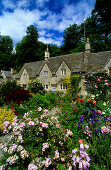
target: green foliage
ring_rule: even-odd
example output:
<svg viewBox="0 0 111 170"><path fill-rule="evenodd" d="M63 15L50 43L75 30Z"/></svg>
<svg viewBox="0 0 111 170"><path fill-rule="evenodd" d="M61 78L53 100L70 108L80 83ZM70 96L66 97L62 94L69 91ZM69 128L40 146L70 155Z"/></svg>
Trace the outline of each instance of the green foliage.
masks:
<svg viewBox="0 0 111 170"><path fill-rule="evenodd" d="M64 42L63 49L64 51L68 51L72 49L77 48L77 45L80 41L80 29L78 25L76 24L72 24L74 25L71 25L67 28L64 30L65 35L63 36L64 38Z"/></svg>
<svg viewBox="0 0 111 170"><path fill-rule="evenodd" d="M39 80L36 79L36 80L33 81L33 79L28 85L28 90L33 93L36 94L36 93L40 93L40 94L45 92L44 88L42 84Z"/></svg>
<svg viewBox="0 0 111 170"><path fill-rule="evenodd" d="M13 53L12 55L13 47L13 42L10 36L0 36L0 71L1 69L5 70L9 70L11 66L12 68L14 63Z"/></svg>
<svg viewBox="0 0 111 170"><path fill-rule="evenodd" d="M31 108L32 109L37 109L40 105L40 107L45 108L51 109L52 107L56 105L57 101L57 97L56 99L57 95L54 93L48 93L44 95L38 93L32 97L29 102L28 104L27 102L27 106Z"/></svg>
<svg viewBox="0 0 111 170"><path fill-rule="evenodd" d="M5 96L11 92L13 92L13 91L21 88L19 87L21 86L17 85L16 81L11 81L9 80L5 82L0 85L0 105L2 105L5 101Z"/></svg>
<svg viewBox="0 0 111 170"><path fill-rule="evenodd" d="M27 35L23 37L22 41L17 44L16 47L16 61L18 65L18 63L22 64L26 62L32 62L30 61L40 60L38 59L37 58L38 39L38 33L37 28L32 25L31 24L28 28L27 26L26 34Z"/></svg>
<svg viewBox="0 0 111 170"><path fill-rule="evenodd" d="M110 83L111 79L110 78L106 72L99 72L97 73L91 74L87 74L85 77L86 81L85 85L86 83L86 89L88 93L95 95L95 99L98 100L105 100L107 95L110 90L110 85L111 87Z"/></svg>
<svg viewBox="0 0 111 170"><path fill-rule="evenodd" d="M79 92L81 88L79 87L79 83L81 79L81 77L79 76L66 76L63 80L62 78L63 85L64 83L67 87L67 92L71 92L73 95L74 96Z"/></svg>

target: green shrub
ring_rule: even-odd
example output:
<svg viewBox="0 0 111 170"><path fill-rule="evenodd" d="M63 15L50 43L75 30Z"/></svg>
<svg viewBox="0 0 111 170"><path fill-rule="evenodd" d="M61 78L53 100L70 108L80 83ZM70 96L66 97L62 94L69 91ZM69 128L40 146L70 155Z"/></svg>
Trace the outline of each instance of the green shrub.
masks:
<svg viewBox="0 0 111 170"><path fill-rule="evenodd" d="M52 94L48 93L44 95L37 93L37 94L33 96L30 100L28 104L28 108L29 107L32 109L36 108L35 109L39 107L51 109L52 107L56 105L57 101L56 94L52 93L50 93Z"/></svg>
<svg viewBox="0 0 111 170"><path fill-rule="evenodd" d="M28 90L32 93L36 94L37 93L44 93L45 92L44 88L42 84L39 80L35 79L37 80L31 81L28 85Z"/></svg>
<svg viewBox="0 0 111 170"><path fill-rule="evenodd" d="M5 101L5 96L11 92L15 91L16 90L21 88L19 87L21 86L17 85L16 81L11 81L9 80L5 82L0 85L0 105L3 105Z"/></svg>

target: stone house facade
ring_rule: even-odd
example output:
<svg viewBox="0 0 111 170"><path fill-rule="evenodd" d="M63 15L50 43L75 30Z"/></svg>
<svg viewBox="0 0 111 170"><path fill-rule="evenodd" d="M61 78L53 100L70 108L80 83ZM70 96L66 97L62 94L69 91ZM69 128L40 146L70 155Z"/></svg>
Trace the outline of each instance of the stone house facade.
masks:
<svg viewBox="0 0 111 170"><path fill-rule="evenodd" d="M41 61L33 62L29 63L25 63L23 67L22 67L20 71L16 76L17 83L23 86L24 85L28 85L28 84L31 80L38 79L44 86L47 91L66 91L66 86L64 85L60 82L61 78L65 78L68 75L81 75L82 77L80 84L81 88L82 87L81 91L81 95L85 95L85 89L83 85L84 77L85 73L91 72L95 72L99 70L106 70L109 74L111 71L111 51L100 52L96 53L90 53L90 47L89 40L87 40L86 45L86 49L85 53L81 52L82 53L76 53L58 56L56 57L51 57L50 59L48 49L46 50L45 55L45 60Z"/></svg>

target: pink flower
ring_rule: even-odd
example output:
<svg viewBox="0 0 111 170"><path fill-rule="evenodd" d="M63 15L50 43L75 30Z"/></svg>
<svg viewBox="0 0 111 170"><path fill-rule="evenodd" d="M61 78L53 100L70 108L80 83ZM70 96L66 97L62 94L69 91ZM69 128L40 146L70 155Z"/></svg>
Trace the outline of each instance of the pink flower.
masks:
<svg viewBox="0 0 111 170"><path fill-rule="evenodd" d="M87 83L86 79L84 82L85 83Z"/></svg>
<svg viewBox="0 0 111 170"><path fill-rule="evenodd" d="M11 128L11 124L8 128L9 131Z"/></svg>
<svg viewBox="0 0 111 170"><path fill-rule="evenodd" d="M71 153L75 154L77 151L77 149L75 149L71 151L73 152Z"/></svg>
<svg viewBox="0 0 111 170"><path fill-rule="evenodd" d="M79 162L79 169L82 169L82 162Z"/></svg>
<svg viewBox="0 0 111 170"><path fill-rule="evenodd" d="M10 123L9 121L5 121L4 124L5 127L7 127L11 124Z"/></svg>
<svg viewBox="0 0 111 170"><path fill-rule="evenodd" d="M29 121L29 123L28 124L32 126L36 125L35 124L33 121Z"/></svg>
<svg viewBox="0 0 111 170"><path fill-rule="evenodd" d="M95 84L95 88L98 88L97 84L96 86Z"/></svg>
<svg viewBox="0 0 111 170"><path fill-rule="evenodd" d="M20 128L24 128L26 125L23 121L20 125Z"/></svg>
<svg viewBox="0 0 111 170"><path fill-rule="evenodd" d="M55 158L54 156L55 159L59 158L59 153L57 149L55 152Z"/></svg>
<svg viewBox="0 0 111 170"><path fill-rule="evenodd" d="M73 133L69 130L68 130L66 135L67 137L72 135Z"/></svg>
<svg viewBox="0 0 111 170"><path fill-rule="evenodd" d="M84 170L86 167L86 163L83 159L82 163Z"/></svg>
<svg viewBox="0 0 111 170"><path fill-rule="evenodd" d="M48 128L48 123L42 123L42 127L47 128Z"/></svg>
<svg viewBox="0 0 111 170"><path fill-rule="evenodd" d="M39 106L38 111L41 111L43 109L40 107Z"/></svg>
<svg viewBox="0 0 111 170"><path fill-rule="evenodd" d="M51 163L51 158L50 157L46 159L45 163L45 167L49 167L49 166L52 162Z"/></svg>
<svg viewBox="0 0 111 170"><path fill-rule="evenodd" d="M104 84L108 86L109 84L110 83L106 83Z"/></svg>
<svg viewBox="0 0 111 170"><path fill-rule="evenodd" d="M74 162L76 158L75 154L72 159Z"/></svg>
<svg viewBox="0 0 111 170"><path fill-rule="evenodd" d="M100 81L99 77L97 80L98 81Z"/></svg>
<svg viewBox="0 0 111 170"><path fill-rule="evenodd" d="M93 76L93 74L89 75L92 76Z"/></svg>
<svg viewBox="0 0 111 170"><path fill-rule="evenodd" d="M61 158L61 161L64 162L66 160L63 158Z"/></svg>
<svg viewBox="0 0 111 170"><path fill-rule="evenodd" d="M49 144L47 143L43 143L43 145L42 150L45 151L47 147L48 148L49 148Z"/></svg>
<svg viewBox="0 0 111 170"><path fill-rule="evenodd" d="M109 80L104 80L106 82Z"/></svg>
<svg viewBox="0 0 111 170"><path fill-rule="evenodd" d="M84 149L87 150L88 150L89 146L86 144L85 143Z"/></svg>
<svg viewBox="0 0 111 170"><path fill-rule="evenodd" d="M80 159L80 158L77 156L76 161L78 164Z"/></svg>
<svg viewBox="0 0 111 170"><path fill-rule="evenodd" d="M102 133L106 132L107 133L111 132L110 131L110 129L109 129L104 126L102 127L101 128Z"/></svg>
<svg viewBox="0 0 111 170"><path fill-rule="evenodd" d="M80 146L80 150L84 150L84 146L81 142Z"/></svg>
<svg viewBox="0 0 111 170"><path fill-rule="evenodd" d="M44 113L48 113L48 112L47 108L45 111L44 109Z"/></svg>

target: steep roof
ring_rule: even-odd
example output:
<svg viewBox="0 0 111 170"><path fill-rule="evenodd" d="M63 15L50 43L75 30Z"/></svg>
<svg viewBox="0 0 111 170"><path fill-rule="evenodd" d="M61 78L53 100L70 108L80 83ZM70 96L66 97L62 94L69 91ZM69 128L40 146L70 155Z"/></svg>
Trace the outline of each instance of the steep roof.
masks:
<svg viewBox="0 0 111 170"><path fill-rule="evenodd" d="M34 78L38 75L39 75L45 63L47 64L52 74L56 74L56 72L59 67L63 61L65 62L71 71L72 73L77 72L98 71L96 70L103 69L105 65L111 57L111 51L106 51L104 52L94 53L86 54L82 52L80 53L76 53L64 55L49 58L46 62L45 60L41 61L26 63L24 65L20 71L16 76L16 78L20 78L21 74L25 68L28 73L30 78ZM87 58L87 63L84 62L85 58Z"/></svg>
<svg viewBox="0 0 111 170"><path fill-rule="evenodd" d="M12 72L10 71L1 70L1 74L2 72L6 77L7 78L12 78Z"/></svg>
<svg viewBox="0 0 111 170"><path fill-rule="evenodd" d="M88 71L92 71L93 73L93 71L102 70L107 62L111 59L111 51L103 51L105 52L91 53L88 55Z"/></svg>

